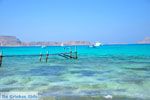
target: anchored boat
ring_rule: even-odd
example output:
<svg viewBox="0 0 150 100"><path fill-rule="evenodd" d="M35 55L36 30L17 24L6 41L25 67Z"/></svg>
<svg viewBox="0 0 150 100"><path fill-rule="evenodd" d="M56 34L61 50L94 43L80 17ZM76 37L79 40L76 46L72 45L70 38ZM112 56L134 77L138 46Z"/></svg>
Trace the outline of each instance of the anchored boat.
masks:
<svg viewBox="0 0 150 100"><path fill-rule="evenodd" d="M103 44L99 42L95 42L94 46L97 47L101 46Z"/></svg>
<svg viewBox="0 0 150 100"><path fill-rule="evenodd" d="M89 46L90 47L94 47L92 48L97 47L98 47L102 45L103 44L99 42L95 42L94 44Z"/></svg>

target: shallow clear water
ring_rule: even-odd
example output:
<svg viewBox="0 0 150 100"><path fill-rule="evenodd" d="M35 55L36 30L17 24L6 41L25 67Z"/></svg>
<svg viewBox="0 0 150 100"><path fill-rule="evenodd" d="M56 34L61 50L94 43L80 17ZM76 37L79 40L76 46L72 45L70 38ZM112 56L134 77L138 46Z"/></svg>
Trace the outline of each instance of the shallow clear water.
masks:
<svg viewBox="0 0 150 100"><path fill-rule="evenodd" d="M48 63L45 63L45 59L43 58L42 62L39 62L39 56L24 56L4 57L2 66L0 69L0 92L9 91L38 91L41 95L46 96L104 96L108 95L117 96L121 96L133 98L150 99L150 56L150 45L105 45L97 48L90 48L87 46L81 46L77 47L78 49L78 59L76 60L71 59L67 59L57 56L49 56ZM26 55L37 54L41 53L46 54L46 52L53 53L66 52L63 47L47 47L43 49L40 47L1 47L1 50L3 50L3 55Z"/></svg>

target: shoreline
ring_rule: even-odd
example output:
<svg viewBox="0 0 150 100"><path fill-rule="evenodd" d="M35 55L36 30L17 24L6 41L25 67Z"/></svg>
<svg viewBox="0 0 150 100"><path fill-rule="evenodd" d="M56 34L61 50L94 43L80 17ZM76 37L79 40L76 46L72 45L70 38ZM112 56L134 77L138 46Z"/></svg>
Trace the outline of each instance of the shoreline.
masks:
<svg viewBox="0 0 150 100"><path fill-rule="evenodd" d="M4 45L4 46L0 46L0 47L40 47L44 45ZM89 46L89 45L64 45L64 46L61 46L61 45L45 45L46 47L55 47L56 46L56 47L65 47L65 46ZM113 45L150 45L150 44L103 44L102 46L113 46ZM100 47L102 47L100 46Z"/></svg>

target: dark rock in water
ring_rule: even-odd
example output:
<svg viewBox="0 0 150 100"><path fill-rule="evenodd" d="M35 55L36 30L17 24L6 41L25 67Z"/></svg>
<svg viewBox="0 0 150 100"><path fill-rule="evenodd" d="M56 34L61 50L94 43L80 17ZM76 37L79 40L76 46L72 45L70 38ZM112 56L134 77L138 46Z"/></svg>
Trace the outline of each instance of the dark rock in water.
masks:
<svg viewBox="0 0 150 100"><path fill-rule="evenodd" d="M21 44L21 41L19 39L14 36L0 36L0 45L3 46L16 46Z"/></svg>

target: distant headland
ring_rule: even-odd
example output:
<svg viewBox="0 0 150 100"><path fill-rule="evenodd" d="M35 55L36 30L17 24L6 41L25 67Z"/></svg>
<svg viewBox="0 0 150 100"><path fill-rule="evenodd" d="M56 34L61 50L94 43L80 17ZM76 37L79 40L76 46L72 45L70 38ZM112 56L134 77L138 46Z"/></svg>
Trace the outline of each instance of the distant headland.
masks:
<svg viewBox="0 0 150 100"><path fill-rule="evenodd" d="M144 39L136 43L141 44L150 44L150 37L145 37Z"/></svg>
<svg viewBox="0 0 150 100"><path fill-rule="evenodd" d="M59 42L47 41L49 42L42 41L28 42L21 41L20 39L15 36L0 36L0 46L60 46L64 45L65 46L80 45L90 45L94 44L88 41L71 41ZM136 43L134 44L150 44L150 37L145 37L144 39L139 41ZM120 43L115 43L116 44L122 44ZM113 43L111 43L111 44L115 44ZM124 44L125 44L127 43L122 43Z"/></svg>
<svg viewBox="0 0 150 100"><path fill-rule="evenodd" d="M42 45L47 46L59 46L63 44L64 45L70 45L68 46L73 45L90 45L92 44L88 41L72 41L58 42L53 42L51 41L47 42L43 41L35 42L24 42L17 38L18 37L12 36L0 36L0 46L44 46Z"/></svg>

